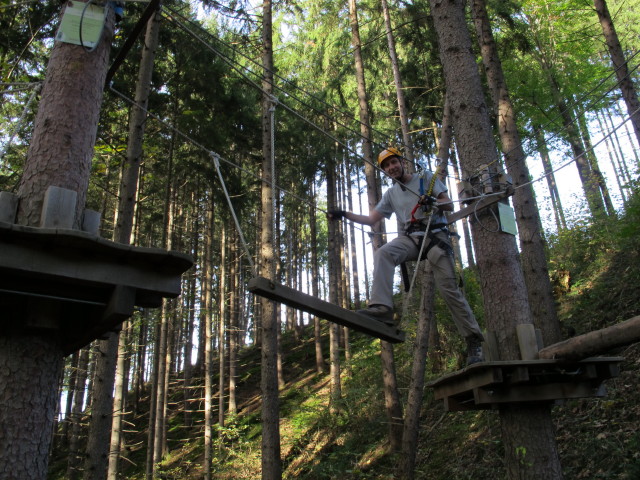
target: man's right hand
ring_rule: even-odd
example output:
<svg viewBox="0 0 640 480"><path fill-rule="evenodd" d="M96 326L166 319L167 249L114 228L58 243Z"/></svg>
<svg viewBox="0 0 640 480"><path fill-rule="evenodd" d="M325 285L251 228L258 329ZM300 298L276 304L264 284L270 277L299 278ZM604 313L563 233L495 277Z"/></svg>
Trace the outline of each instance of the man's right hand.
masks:
<svg viewBox="0 0 640 480"><path fill-rule="evenodd" d="M329 219L330 220L339 220L344 217L347 212L343 210L330 210L326 212Z"/></svg>

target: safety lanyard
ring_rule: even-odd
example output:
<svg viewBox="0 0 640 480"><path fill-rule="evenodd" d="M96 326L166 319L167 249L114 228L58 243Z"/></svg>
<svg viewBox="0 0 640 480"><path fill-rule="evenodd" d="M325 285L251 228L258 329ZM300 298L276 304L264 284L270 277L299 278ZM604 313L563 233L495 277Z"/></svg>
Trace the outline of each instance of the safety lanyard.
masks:
<svg viewBox="0 0 640 480"><path fill-rule="evenodd" d="M419 201L414 207L411 212L411 216L410 223L414 224L421 221L415 217L415 214L421 205ZM439 169L436 169L436 172L433 173L432 176L427 194L429 196L432 194L435 183L437 171ZM424 178L422 174L419 179L420 183L419 185L420 199L425 195L424 184Z"/></svg>

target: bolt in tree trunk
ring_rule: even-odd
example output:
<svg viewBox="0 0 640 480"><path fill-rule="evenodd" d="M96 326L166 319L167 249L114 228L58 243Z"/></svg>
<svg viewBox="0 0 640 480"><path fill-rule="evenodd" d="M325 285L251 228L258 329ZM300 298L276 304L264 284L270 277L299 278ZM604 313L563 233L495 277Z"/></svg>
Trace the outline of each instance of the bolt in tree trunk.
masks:
<svg viewBox="0 0 640 480"><path fill-rule="evenodd" d="M489 118L489 113L483 98L483 91L466 24L463 0L429 0L437 34L448 96L451 102L452 119L461 161L466 172L476 172L482 164L497 163L496 150ZM496 333L500 359L507 360L519 358L516 324L532 323L526 289L514 237L482 227L492 221L491 212L483 211L471 222L477 255L488 328ZM506 457L508 477L515 479L562 478L551 418L549 404L532 405L502 406L500 413Z"/></svg>

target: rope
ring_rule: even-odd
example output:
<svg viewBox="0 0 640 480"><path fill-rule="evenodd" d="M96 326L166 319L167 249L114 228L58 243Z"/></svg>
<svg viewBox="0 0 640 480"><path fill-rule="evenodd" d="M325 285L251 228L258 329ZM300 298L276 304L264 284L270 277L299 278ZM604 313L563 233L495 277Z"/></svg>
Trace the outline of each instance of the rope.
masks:
<svg viewBox="0 0 640 480"><path fill-rule="evenodd" d="M226 199L230 210L244 250L253 273L253 277L257 276L257 270L250 253L239 221L234 208L223 177L220 168L220 156L213 152L209 152L212 158Z"/></svg>
<svg viewBox="0 0 640 480"><path fill-rule="evenodd" d="M429 243L427 234L430 226L433 215L433 209L429 215L427 223L424 234L425 236L422 241L415 267L409 287L409 289L404 298L403 303L402 314L402 318L406 318L408 307L409 301L411 297L413 292L413 288L417 275L418 270L421 264L420 261L422 257L425 246Z"/></svg>

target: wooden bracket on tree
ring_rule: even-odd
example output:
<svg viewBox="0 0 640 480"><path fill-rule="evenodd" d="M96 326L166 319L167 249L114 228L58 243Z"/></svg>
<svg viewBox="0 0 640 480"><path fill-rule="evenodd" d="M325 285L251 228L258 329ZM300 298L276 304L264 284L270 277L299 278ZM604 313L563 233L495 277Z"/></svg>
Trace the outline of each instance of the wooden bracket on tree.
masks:
<svg viewBox="0 0 640 480"><path fill-rule="evenodd" d="M353 311L347 310L309 295L271 281L263 277L254 277L248 283L248 290L255 294L312 314L338 324L392 343L399 343L405 341L405 333L397 328L389 327L380 322L369 319L364 316Z"/></svg>

